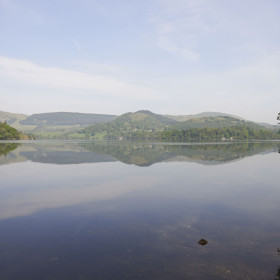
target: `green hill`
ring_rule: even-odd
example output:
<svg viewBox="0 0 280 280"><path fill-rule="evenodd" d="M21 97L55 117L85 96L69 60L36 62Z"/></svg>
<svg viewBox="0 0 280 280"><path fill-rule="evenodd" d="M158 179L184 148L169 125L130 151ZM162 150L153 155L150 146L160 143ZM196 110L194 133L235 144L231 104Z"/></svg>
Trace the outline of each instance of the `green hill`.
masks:
<svg viewBox="0 0 280 280"><path fill-rule="evenodd" d="M173 126L174 129L179 129L200 128L219 128L237 126L246 126L255 129L261 129L265 127L261 125L256 123L255 123L243 120L242 119L229 116L209 116L207 117L193 118L189 120L180 122Z"/></svg>
<svg viewBox="0 0 280 280"><path fill-rule="evenodd" d="M117 124L120 126L124 126L125 127L129 130L136 130L140 129L147 130L158 130L170 125L177 123L177 121L171 119L158 114L155 114L149 111L143 110L132 113L127 113L122 115L115 119L112 123Z"/></svg>
<svg viewBox="0 0 280 280"><path fill-rule="evenodd" d="M34 135L36 138L45 139L63 139L68 137L68 134L73 133L87 126L98 123L102 123L109 122L116 118L116 115L94 114L75 113L67 112L44 113L38 114L34 114L30 116L22 114L15 114L7 112L0 112L0 121L5 122L15 128L25 133Z"/></svg>
<svg viewBox="0 0 280 280"><path fill-rule="evenodd" d="M242 119L224 115L218 116L197 117L184 121L178 121L169 117L162 115L156 114L146 110L142 110L134 113L127 113L120 116L111 122L106 124L94 125L88 127L83 131L87 131L87 133L92 134L92 132L98 132L105 131L109 133L116 133L120 135L124 133L140 131L153 131L151 132L173 129L207 128L217 128L237 126L245 126L255 129L261 129L265 127L253 122L246 121Z"/></svg>
<svg viewBox="0 0 280 280"><path fill-rule="evenodd" d="M205 141L219 141L222 139L240 140L257 139L279 139L279 135L262 125L252 122L244 120L238 117L234 117L229 115L223 115L215 116L215 112L213 116L208 116L194 118L184 121L177 121L169 117L153 113L149 111L142 110L134 113L127 113L120 116L111 122L104 124L96 124L83 129L78 133L103 139L123 139L148 140L193 141L191 140L198 141L202 140Z"/></svg>
<svg viewBox="0 0 280 280"><path fill-rule="evenodd" d="M21 121L20 120L20 124L25 125L45 126L66 125L89 125L97 123L109 122L115 119L116 117L115 115L95 114L76 113L68 112L55 112L53 113L48 113L34 114Z"/></svg>
<svg viewBox="0 0 280 280"><path fill-rule="evenodd" d="M165 115L156 114L147 110L140 110L135 113L131 113L131 115L142 114L147 115L145 116L149 116L158 121L162 124L164 124L168 125L177 123L177 121L171 118L164 116Z"/></svg>
<svg viewBox="0 0 280 280"><path fill-rule="evenodd" d="M162 115L155 114L149 111L143 110L142 111L138 111L134 113L126 113L116 118L116 119L109 123L92 125L80 131L80 133L84 133L93 136L99 133L105 133L107 138L117 138L122 137L129 134L142 131L153 132L163 130L168 127L178 122Z"/></svg>

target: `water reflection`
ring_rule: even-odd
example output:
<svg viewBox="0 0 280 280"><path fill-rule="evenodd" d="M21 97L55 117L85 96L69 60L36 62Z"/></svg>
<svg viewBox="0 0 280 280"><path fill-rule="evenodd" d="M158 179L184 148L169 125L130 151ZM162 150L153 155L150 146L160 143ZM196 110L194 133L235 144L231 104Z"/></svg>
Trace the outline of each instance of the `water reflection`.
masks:
<svg viewBox="0 0 280 280"><path fill-rule="evenodd" d="M276 273L277 278L276 276L275 280L279 280L280 278L280 266L278 266L277 275Z"/></svg>
<svg viewBox="0 0 280 280"><path fill-rule="evenodd" d="M275 280L280 280L280 266L279 264L277 271L276 277ZM277 248L277 252L279 256L280 254L280 248Z"/></svg>
<svg viewBox="0 0 280 280"><path fill-rule="evenodd" d="M0 156L4 156L2 155L6 156L9 153L17 148L20 144L14 143L0 143Z"/></svg>
<svg viewBox="0 0 280 280"><path fill-rule="evenodd" d="M219 144L193 144L185 145L145 143L121 142L114 143L102 142L90 142L88 143L38 143L21 145L12 143L2 143L0 147L0 164L10 163L15 161L15 157L20 161L29 161L45 163L66 164L93 163L119 161L128 164L133 164L139 166L148 166L160 162L195 162L208 165L225 163L262 153L266 153L278 151L280 144L276 142L254 142ZM5 159L1 158L1 155L5 155ZM10 152L17 148L16 152Z"/></svg>
<svg viewBox="0 0 280 280"><path fill-rule="evenodd" d="M280 279L279 270L279 243L280 237L279 206L279 143L248 143L201 145L184 145L133 143L35 143L20 145L10 152L1 154L0 179L0 279L12 280L41 279L51 280L104 279L216 279ZM207 246L202 246L197 242L202 238L207 241Z"/></svg>

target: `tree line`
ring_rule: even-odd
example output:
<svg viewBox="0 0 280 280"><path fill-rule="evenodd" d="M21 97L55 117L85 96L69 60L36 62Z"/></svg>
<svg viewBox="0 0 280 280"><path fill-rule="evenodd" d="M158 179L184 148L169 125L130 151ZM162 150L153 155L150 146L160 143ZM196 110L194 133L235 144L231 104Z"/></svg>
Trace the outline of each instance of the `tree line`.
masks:
<svg viewBox="0 0 280 280"><path fill-rule="evenodd" d="M132 131L124 133L120 130L115 133L111 131L108 132L105 137L107 139L118 139L121 137L128 140L154 140L176 142L191 142L210 141L243 140L276 140L280 139L280 131L275 131L267 129L255 129L251 127L243 126L232 126L234 127L214 128L200 128L178 129L172 129L160 131L140 130L136 131Z"/></svg>

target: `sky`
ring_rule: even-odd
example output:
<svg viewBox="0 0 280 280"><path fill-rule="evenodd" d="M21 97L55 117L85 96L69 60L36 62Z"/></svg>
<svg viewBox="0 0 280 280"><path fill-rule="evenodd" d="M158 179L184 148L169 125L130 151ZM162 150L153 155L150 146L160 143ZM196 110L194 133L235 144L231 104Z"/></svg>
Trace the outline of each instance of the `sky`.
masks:
<svg viewBox="0 0 280 280"><path fill-rule="evenodd" d="M276 116L280 111L280 2L276 0L137 0L0 0L0 111L29 114L59 111L110 114L118 115L144 109L160 114L185 115L208 111L229 113L253 121L277 124Z"/></svg>

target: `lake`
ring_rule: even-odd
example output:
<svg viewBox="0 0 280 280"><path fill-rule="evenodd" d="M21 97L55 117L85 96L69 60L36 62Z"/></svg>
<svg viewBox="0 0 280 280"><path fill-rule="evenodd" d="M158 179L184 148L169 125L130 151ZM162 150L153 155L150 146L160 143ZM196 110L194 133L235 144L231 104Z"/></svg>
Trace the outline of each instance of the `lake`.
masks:
<svg viewBox="0 0 280 280"><path fill-rule="evenodd" d="M29 280L33 279L54 280L123 279L214 279L249 279L272 280L280 278L280 142L190 144L105 142L61 142L34 141L30 142L0 142L0 280Z"/></svg>

